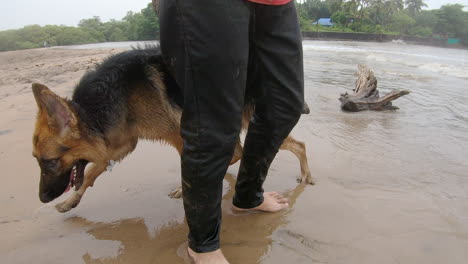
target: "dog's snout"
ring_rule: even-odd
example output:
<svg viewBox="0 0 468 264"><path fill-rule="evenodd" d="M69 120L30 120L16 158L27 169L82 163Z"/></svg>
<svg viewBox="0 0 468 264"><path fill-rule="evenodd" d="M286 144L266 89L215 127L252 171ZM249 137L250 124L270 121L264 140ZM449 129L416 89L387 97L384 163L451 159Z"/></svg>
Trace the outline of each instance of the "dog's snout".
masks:
<svg viewBox="0 0 468 264"><path fill-rule="evenodd" d="M49 196L47 192L42 192L40 193L39 194L39 198L42 203L47 203L53 200L54 198Z"/></svg>

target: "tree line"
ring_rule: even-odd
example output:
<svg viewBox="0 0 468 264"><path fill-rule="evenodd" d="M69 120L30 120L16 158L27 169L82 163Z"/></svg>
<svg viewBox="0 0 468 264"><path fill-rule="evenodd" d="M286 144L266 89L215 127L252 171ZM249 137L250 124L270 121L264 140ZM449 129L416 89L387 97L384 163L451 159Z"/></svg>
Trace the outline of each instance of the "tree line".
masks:
<svg viewBox="0 0 468 264"><path fill-rule="evenodd" d="M296 3L302 31L328 31L361 32L384 34L397 34L424 37L457 38L461 40L463 44L468 45L468 12L463 11L463 6L459 4L442 6L439 10L422 10L426 5L423 0L303 0ZM126 16L120 20L111 20L103 23L99 17L95 17L81 20L77 27L50 25L43 26L35 25L26 26L20 29L0 31L0 51L24 49L43 47L45 43L49 46L56 46L118 41L153 40L159 37L159 20L150 3L139 12L128 12ZM331 18L335 26L327 27L311 24L320 18Z"/></svg>
<svg viewBox="0 0 468 264"><path fill-rule="evenodd" d="M12 30L0 31L0 51L26 49L43 47L45 43L49 46L73 45L82 44L103 42L124 41L153 40L157 38L159 34L159 23L158 18L152 8L152 4L148 4L147 7L138 12L129 11L123 19L119 20L111 20L107 22L102 22L98 16L80 21L77 27L66 26L62 25L48 25L44 26L34 25L26 26L20 29Z"/></svg>
<svg viewBox="0 0 468 264"><path fill-rule="evenodd" d="M464 6L460 4L451 4L445 5L438 9L432 10L422 10L428 5L422 0L308 0L301 0L297 5L301 26L303 30L307 30L355 32L404 35L423 37L450 38L458 38L466 45L468 45L468 12L463 11ZM334 25L333 27L322 27L318 25L313 25L312 22L320 18L331 18Z"/></svg>

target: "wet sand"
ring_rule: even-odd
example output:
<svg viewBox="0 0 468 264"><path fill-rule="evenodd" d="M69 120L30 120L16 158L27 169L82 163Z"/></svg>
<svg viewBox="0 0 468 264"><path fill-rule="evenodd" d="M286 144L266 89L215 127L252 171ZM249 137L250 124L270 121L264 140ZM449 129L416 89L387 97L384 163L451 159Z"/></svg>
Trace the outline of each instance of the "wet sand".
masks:
<svg viewBox="0 0 468 264"><path fill-rule="evenodd" d="M224 182L222 248L231 263L442 263L468 263L468 204L467 151L460 146L465 143L466 119L440 126L446 133L438 133L438 111L426 112L430 104L421 105L417 85L432 85L439 77L423 72L411 73L385 62L388 67L375 70L380 84L392 88L410 83L416 96L397 100L399 112L372 112L349 114L339 111L338 93L353 87L355 64L364 62L375 68L381 61L380 57L370 57L357 61L346 52L331 58L317 56L322 48L311 50L305 47L306 97L312 113L303 117L292 134L298 139L306 142L310 168L317 182L315 186L297 185L295 179L300 173L298 161L291 153L280 151L271 168L264 189L284 192L291 200L291 209L275 214L241 214L232 212L230 205L238 165L230 166ZM70 96L73 87L88 68L105 57L123 49L37 49L33 50L0 53L0 163L2 183L0 187L0 263L185 263L181 256L186 243L187 228L184 221L182 201L170 199L167 194L180 183L179 159L175 149L156 143L141 141L134 153L99 178L94 187L87 192L78 207L65 214L57 213L52 205L64 199L67 195L47 205L41 204L38 198L39 168L31 153L31 143L36 107L30 87L32 82L42 82L62 96ZM452 86L467 82L463 76L442 77ZM453 110L466 118L466 110L461 106ZM333 64L333 59L341 62L342 69ZM460 92L464 101L467 92Z"/></svg>

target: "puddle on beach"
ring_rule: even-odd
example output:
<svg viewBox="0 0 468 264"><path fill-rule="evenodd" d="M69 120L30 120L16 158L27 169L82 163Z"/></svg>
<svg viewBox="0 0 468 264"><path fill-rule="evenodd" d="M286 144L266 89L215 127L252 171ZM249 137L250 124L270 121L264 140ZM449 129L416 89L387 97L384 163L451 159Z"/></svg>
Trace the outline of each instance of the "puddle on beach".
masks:
<svg viewBox="0 0 468 264"><path fill-rule="evenodd" d="M466 70L468 51L416 46L394 43L377 43L304 41L306 98L312 113L302 117L292 134L297 139L306 142L310 168L317 182L315 186L297 185L295 178L300 174L298 161L291 153L280 151L271 168L265 189L283 192L290 198L291 209L273 214L236 214L229 209L238 165L230 166L224 182L222 248L231 263L267 263L272 264L295 263L466 263L468 258L468 150L465 146L468 141L468 74ZM0 65L0 164L2 171L0 229L0 263L185 263L183 259L187 230L184 220L182 201L168 198L167 194L180 184L179 156L173 148L142 140L134 153L99 178L94 187L87 192L78 207L65 214L57 213L53 206L65 197L46 205L40 203L38 197L39 168L31 155L31 142L36 106L31 92L24 88L26 80L42 82L62 95L70 95L72 87L90 66L117 50L58 49L0 52L0 60L8 62ZM344 113L339 110L338 95L353 88L358 63L367 64L375 73L382 94L397 88L410 90L411 94L394 101L400 110L393 112Z"/></svg>

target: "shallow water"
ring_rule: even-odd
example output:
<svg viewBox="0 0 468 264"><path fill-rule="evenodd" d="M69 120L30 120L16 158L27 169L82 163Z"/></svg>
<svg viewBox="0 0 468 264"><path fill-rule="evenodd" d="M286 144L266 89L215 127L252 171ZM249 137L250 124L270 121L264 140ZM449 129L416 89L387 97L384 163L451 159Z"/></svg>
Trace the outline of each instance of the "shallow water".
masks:
<svg viewBox="0 0 468 264"><path fill-rule="evenodd" d="M333 177L335 181L348 184L376 184L420 191L426 195L440 198L452 204L451 213L461 220L468 221L468 212L465 207L457 208L454 204L464 205L468 200L468 78L468 51L388 43L318 42L304 42L307 101L316 110L302 120L306 129L318 137L325 139L334 145L335 157L357 167L362 166L366 171L358 171L359 177L350 173ZM338 103L336 95L352 89L355 78L352 73L357 64L365 64L375 71L381 95L392 89L406 89L412 93L393 102L402 109L395 112L373 112L347 113L336 111ZM329 166L337 166L332 161Z"/></svg>
<svg viewBox="0 0 468 264"><path fill-rule="evenodd" d="M295 178L300 172L297 161L292 154L280 151L272 166L264 189L285 192L291 200L291 210L275 214L234 214L229 206L238 165L230 166L225 182L223 204L222 246L231 263L467 263L468 259L468 93L468 51L390 43L343 42L334 41L304 41L306 98L312 113L302 117L292 134L307 144L310 167L317 182L315 186L296 185ZM23 85L13 86L3 79L0 96L0 161L3 183L0 187L0 201L2 208L0 215L0 263L182 263L187 229L184 222L182 201L169 199L166 194L180 183L179 159L175 150L155 143L141 142L133 154L97 180L95 187L88 191L78 207L65 214L56 213L52 204L43 206L37 199L39 168L31 156L31 137L36 109L31 93ZM365 64L374 70L382 94L395 88L411 90L411 94L394 101L399 111L346 113L339 110L339 93L350 92L354 85L357 64ZM53 82L61 95L69 95L72 87L84 71L84 66L73 75L55 73L50 76L51 68L45 68L32 77L15 70L8 74L28 85L28 81ZM34 66L40 61L64 60L66 54L56 53L62 49L50 49L34 53L22 52L25 58L16 63L19 53L0 54L0 59L9 59L11 66L30 59ZM67 51L68 57L98 57L99 51L79 51L83 48L127 48L134 43L104 44L97 46L86 45Z"/></svg>

